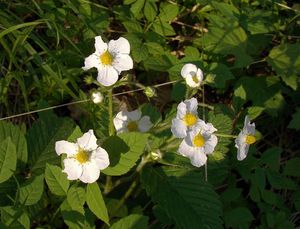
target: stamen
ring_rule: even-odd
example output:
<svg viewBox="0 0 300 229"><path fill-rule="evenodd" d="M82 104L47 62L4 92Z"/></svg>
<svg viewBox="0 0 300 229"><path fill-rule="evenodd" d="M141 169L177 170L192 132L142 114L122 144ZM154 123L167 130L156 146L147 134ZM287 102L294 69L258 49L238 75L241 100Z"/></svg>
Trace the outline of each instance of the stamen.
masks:
<svg viewBox="0 0 300 229"><path fill-rule="evenodd" d="M89 152L86 151L80 148L79 149L76 155L76 159L79 163L83 164L87 162L89 159Z"/></svg>
<svg viewBox="0 0 300 229"><path fill-rule="evenodd" d="M255 136L251 135L247 135L246 138L246 140L245 140L247 144L251 145L252 144L256 142L256 140Z"/></svg>
<svg viewBox="0 0 300 229"><path fill-rule="evenodd" d="M104 65L110 65L112 64L113 58L111 54L107 51L105 52L99 57L100 61L100 63L102 63Z"/></svg>
<svg viewBox="0 0 300 229"><path fill-rule="evenodd" d="M196 115L195 115L191 113L187 113L184 117L183 119L186 125L186 126L190 127L196 124L197 120L197 119Z"/></svg>
<svg viewBox="0 0 300 229"><path fill-rule="evenodd" d="M199 147L200 147L204 146L205 142L205 141L204 137L200 134L198 134L194 137L193 142L194 146Z"/></svg>
<svg viewBox="0 0 300 229"><path fill-rule="evenodd" d="M130 121L127 126L128 131L132 132L133 131L137 131L138 130L138 126L136 122L134 121Z"/></svg>

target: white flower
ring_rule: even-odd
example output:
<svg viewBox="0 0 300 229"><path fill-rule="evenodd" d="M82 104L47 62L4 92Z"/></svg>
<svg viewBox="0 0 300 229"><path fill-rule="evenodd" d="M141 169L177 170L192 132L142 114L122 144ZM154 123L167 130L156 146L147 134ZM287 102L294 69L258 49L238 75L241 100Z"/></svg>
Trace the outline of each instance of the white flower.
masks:
<svg viewBox="0 0 300 229"><path fill-rule="evenodd" d="M199 87L203 79L203 74L202 70L195 65L188 63L190 64L185 64L182 68L181 73L182 77L186 80L187 85L188 85L191 87Z"/></svg>
<svg viewBox="0 0 300 229"><path fill-rule="evenodd" d="M133 61L129 55L130 51L130 45L127 39L121 37L117 40L111 40L108 44L104 42L100 36L95 36L95 52L86 58L85 59L85 65L82 70L88 70L94 67L98 69L98 74L97 81L105 86L110 86L114 84L118 79L118 75L123 71L129 70L133 68Z"/></svg>
<svg viewBox="0 0 300 229"><path fill-rule="evenodd" d="M198 103L196 98L192 98L190 99L180 103L177 108L177 113L176 117L172 121L172 125L171 130L174 136L179 138L183 138L187 136L187 131L190 129L197 123L198 119L198 115L197 111Z"/></svg>
<svg viewBox="0 0 300 229"><path fill-rule="evenodd" d="M242 160L245 159L248 153L249 147L252 144L256 142L255 133L255 123L253 123L251 124L249 119L247 115L245 118L243 130L241 131L235 141L235 147L236 147L238 151L237 154L237 158L238 160Z"/></svg>
<svg viewBox="0 0 300 229"><path fill-rule="evenodd" d="M81 137L77 139L77 143L72 143L64 140L56 142L55 146L55 150L58 155L67 154L67 158L63 160L64 164L64 171L67 175L68 180L75 180L79 179L85 183L93 183L99 178L100 174L100 170L104 169L110 165L108 154L107 155L107 151L97 145L97 140L94 134L93 130L90 130Z"/></svg>
<svg viewBox="0 0 300 229"><path fill-rule="evenodd" d="M91 96L91 98L93 102L93 103L97 104L102 102L103 100L103 95L99 92L93 92Z"/></svg>
<svg viewBox="0 0 300 229"><path fill-rule="evenodd" d="M207 160L207 156L206 155L213 153L214 149L217 144L218 140L216 136L212 133L218 130L212 126L211 122L206 124L203 120L199 120L194 128L190 131L189 131L187 136L182 142L179 147L178 152L182 155L191 159L191 164L197 167L200 167L205 164Z"/></svg>
<svg viewBox="0 0 300 229"><path fill-rule="evenodd" d="M141 117L141 112L138 110L131 111L133 112L123 111L119 112L113 120L117 133L127 132L136 131L145 132L149 130L152 126L153 125L151 121L150 120L149 116L145 116Z"/></svg>

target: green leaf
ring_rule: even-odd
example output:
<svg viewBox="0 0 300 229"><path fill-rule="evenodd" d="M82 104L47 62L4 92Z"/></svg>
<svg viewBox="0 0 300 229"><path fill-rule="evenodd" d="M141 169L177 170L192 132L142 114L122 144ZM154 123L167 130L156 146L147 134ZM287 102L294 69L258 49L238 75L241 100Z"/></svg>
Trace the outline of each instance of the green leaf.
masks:
<svg viewBox="0 0 300 229"><path fill-rule="evenodd" d="M209 72L210 72L215 75L214 81L215 87L220 88L224 88L226 85L226 81L231 80L229 79L234 79L234 75L232 74L230 70L226 65L219 63L211 63L209 67Z"/></svg>
<svg viewBox="0 0 300 229"><path fill-rule="evenodd" d="M20 203L23 204L23 203L26 205L32 205L38 202L41 198L43 193L44 187L44 175L38 175L40 176L35 176L30 179L27 181L22 185L21 186L19 194L20 194L19 199Z"/></svg>
<svg viewBox="0 0 300 229"><path fill-rule="evenodd" d="M144 7L144 14L146 18L149 21L147 22L151 22L156 18L157 12L157 7L154 1L148 0L147 0Z"/></svg>
<svg viewBox="0 0 300 229"><path fill-rule="evenodd" d="M108 138L101 146L108 152L110 160L110 166L102 171L105 175L117 176L122 175L128 172L136 163L139 158L143 154L147 139L149 134L145 134L136 132L137 133L123 133L117 136L113 136Z"/></svg>
<svg viewBox="0 0 300 229"><path fill-rule="evenodd" d="M227 228L240 228L239 226L243 225L247 225L249 229L250 223L253 219L254 221L254 218L252 214L247 208L243 207L238 207L234 209L229 211L229 210L226 211L224 215L224 218L225 224Z"/></svg>
<svg viewBox="0 0 300 229"><path fill-rule="evenodd" d="M83 214L84 214L84 210L83 206L86 200L86 196L85 189L82 187L80 187L75 184L76 185L71 186L69 190L68 189L67 198L68 202L72 210L77 211Z"/></svg>
<svg viewBox="0 0 300 229"><path fill-rule="evenodd" d="M60 165L60 157L56 154L55 149L55 142L61 140L66 140L71 134L74 130L74 124L72 120L67 118L57 118L54 114L50 114L41 118L33 124L32 128L27 132L27 138L29 149L31 153L29 157L29 165L33 173L39 174L43 173L47 162L48 163L56 165Z"/></svg>
<svg viewBox="0 0 300 229"><path fill-rule="evenodd" d="M163 20L159 17L154 21L153 26L153 30L157 33L162 36L172 36L176 34L176 33L171 25L167 22Z"/></svg>
<svg viewBox="0 0 300 229"><path fill-rule="evenodd" d="M292 180L279 173L274 171L268 171L270 170L266 171L267 177L269 182L273 188L278 189L286 189L293 190L297 189L297 187L296 183Z"/></svg>
<svg viewBox="0 0 300 229"><path fill-rule="evenodd" d="M20 127L16 126L9 122L1 121L0 124L0 142L4 140L8 137L10 137L12 142L15 145L16 149L17 158L23 164L18 164L18 167L22 167L23 168L27 162L28 156L27 148L27 144L26 140L25 135L21 130Z"/></svg>
<svg viewBox="0 0 300 229"><path fill-rule="evenodd" d="M145 3L145 0L138 0L134 3L133 3L130 9L130 10L136 18L139 14L140 14Z"/></svg>
<svg viewBox="0 0 300 229"><path fill-rule="evenodd" d="M67 193L70 183L68 179L66 174L62 172L62 170L60 167L48 164L46 164L45 177L46 182L51 192L56 195L61 196L65 196Z"/></svg>
<svg viewBox="0 0 300 229"><path fill-rule="evenodd" d="M300 177L300 172L299 167L300 169L300 158L298 157L291 159L288 161L287 162L285 167L284 168L284 174L290 176Z"/></svg>
<svg viewBox="0 0 300 229"><path fill-rule="evenodd" d="M178 14L179 10L179 7L177 5L168 3L162 3L159 10L160 10L160 12L159 16L162 21L170 21L174 19Z"/></svg>
<svg viewBox="0 0 300 229"><path fill-rule="evenodd" d="M293 115L292 119L289 124L288 127L293 129L300 130L300 107L298 107L296 111Z"/></svg>
<svg viewBox="0 0 300 229"><path fill-rule="evenodd" d="M147 167L143 169L141 177L142 183L148 193L151 197L153 201L159 205L175 223L178 228L215 228L213 229L223 228L220 217L222 214L222 207L217 195L214 191L210 184L204 181L199 172L183 169L167 167Z"/></svg>
<svg viewBox="0 0 300 229"><path fill-rule="evenodd" d="M134 228L143 229L147 229L148 219L148 217L142 215L132 214L121 219L115 223L109 228L112 229L136 229Z"/></svg>
<svg viewBox="0 0 300 229"><path fill-rule="evenodd" d="M7 138L7 139L1 142L0 143L0 183L2 183L10 178L16 169L17 160L16 149L15 145L12 142L10 137Z"/></svg>
<svg viewBox="0 0 300 229"><path fill-rule="evenodd" d="M103 221L108 225L109 225L109 219L107 209L104 201L102 195L101 191L97 183L95 182L87 185L86 200L89 208L97 217Z"/></svg>
<svg viewBox="0 0 300 229"><path fill-rule="evenodd" d="M14 207L12 206L7 206L5 207L1 207L1 222L2 222L8 227L6 228L15 229L21 229L19 228L29 229L30 227L30 220L27 214L20 208L14 209ZM1 225L0 226L2 229Z"/></svg>
<svg viewBox="0 0 300 229"><path fill-rule="evenodd" d="M137 42L131 45L132 47L132 53L134 60L138 63L147 59L149 55L149 52L147 46L142 42Z"/></svg>
<svg viewBox="0 0 300 229"><path fill-rule="evenodd" d="M273 48L269 54L267 61L286 84L295 90L298 88L299 77L300 67L300 45L296 43L297 44L282 44Z"/></svg>

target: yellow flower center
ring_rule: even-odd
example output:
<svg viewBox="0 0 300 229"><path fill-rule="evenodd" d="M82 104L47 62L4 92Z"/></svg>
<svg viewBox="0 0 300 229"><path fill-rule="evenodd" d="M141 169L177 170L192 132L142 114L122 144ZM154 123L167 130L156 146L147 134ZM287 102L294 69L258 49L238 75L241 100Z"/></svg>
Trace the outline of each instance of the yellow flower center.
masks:
<svg viewBox="0 0 300 229"><path fill-rule="evenodd" d="M100 62L104 65L111 65L113 60L113 58L111 54L107 51L105 52L101 55L99 59L100 59Z"/></svg>
<svg viewBox="0 0 300 229"><path fill-rule="evenodd" d="M196 124L197 120L197 118L194 114L190 113L187 113L184 117L183 119L186 125L186 126L190 127Z"/></svg>
<svg viewBox="0 0 300 229"><path fill-rule="evenodd" d="M138 126L136 122L134 121L130 121L127 126L127 128L130 132L135 131L139 130L138 129Z"/></svg>
<svg viewBox="0 0 300 229"><path fill-rule="evenodd" d="M199 81L196 75L194 75L193 77L192 75L192 79L197 85L199 82Z"/></svg>
<svg viewBox="0 0 300 229"><path fill-rule="evenodd" d="M194 146L199 147L200 147L204 146L205 142L205 141L204 137L200 134L198 134L194 137L193 142Z"/></svg>
<svg viewBox="0 0 300 229"><path fill-rule="evenodd" d="M252 144L256 142L256 140L255 136L251 135L247 135L246 138L246 140L245 140L247 144L251 145Z"/></svg>
<svg viewBox="0 0 300 229"><path fill-rule="evenodd" d="M80 148L79 149L76 155L76 159L79 163L83 164L87 162L89 159L89 152L86 151Z"/></svg>

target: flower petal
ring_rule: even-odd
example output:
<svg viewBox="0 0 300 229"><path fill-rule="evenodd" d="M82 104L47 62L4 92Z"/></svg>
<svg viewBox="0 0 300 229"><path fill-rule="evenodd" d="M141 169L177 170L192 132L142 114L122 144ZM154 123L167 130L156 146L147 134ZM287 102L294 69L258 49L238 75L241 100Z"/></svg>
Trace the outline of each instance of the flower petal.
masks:
<svg viewBox="0 0 300 229"><path fill-rule="evenodd" d="M190 113L197 114L198 103L196 98L192 98L188 100L185 100L187 112Z"/></svg>
<svg viewBox="0 0 300 229"><path fill-rule="evenodd" d="M117 70L110 66L103 66L100 68L99 66L98 70L98 74L97 81L103 85L106 86L110 86L114 84L118 79L118 74Z"/></svg>
<svg viewBox="0 0 300 229"><path fill-rule="evenodd" d="M101 36L96 36L95 39L95 46L96 54L100 56L100 55L106 51L107 51L107 43L106 43L102 40Z"/></svg>
<svg viewBox="0 0 300 229"><path fill-rule="evenodd" d="M92 54L86 58L85 57L84 67L81 68L85 71L86 71L94 67L98 68L100 64L98 56L94 53Z"/></svg>
<svg viewBox="0 0 300 229"><path fill-rule="evenodd" d="M176 118L172 120L172 124L171 131L175 137L179 138L183 138L187 136L187 127L182 120L181 120L177 118Z"/></svg>
<svg viewBox="0 0 300 229"><path fill-rule="evenodd" d="M93 151L91 155L91 159L90 160L95 162L98 167L100 170L104 169L108 167L110 163L108 154L106 150L100 147L97 148L97 149Z"/></svg>
<svg viewBox="0 0 300 229"><path fill-rule="evenodd" d="M177 107L177 113L176 117L182 119L183 119L187 112L187 110L186 103L184 102L180 102L178 106Z"/></svg>
<svg viewBox="0 0 300 229"><path fill-rule="evenodd" d="M120 111L113 120L114 125L117 132L117 133L126 132L127 130L127 125L129 118L124 111Z"/></svg>
<svg viewBox="0 0 300 229"><path fill-rule="evenodd" d="M82 172L82 166L76 159L72 158L67 158L63 160L64 165L64 169L63 172L67 174L67 179L71 180L75 180L79 178L81 176Z"/></svg>
<svg viewBox="0 0 300 229"><path fill-rule="evenodd" d="M199 68L198 67L196 75L198 80L201 82L203 79L203 71Z"/></svg>
<svg viewBox="0 0 300 229"><path fill-rule="evenodd" d="M141 118L141 114L142 114L140 110L136 109L138 110L135 110L130 112L126 111L128 112L125 111L125 115L127 115L131 121L137 121Z"/></svg>
<svg viewBox="0 0 300 229"><path fill-rule="evenodd" d="M55 144L55 150L58 155L60 155L64 153L68 155L68 157L72 156L76 154L78 150L78 146L77 144L68 142L68 141L63 140L61 141L57 141Z"/></svg>
<svg viewBox="0 0 300 229"><path fill-rule="evenodd" d="M89 151L95 150L98 146L97 144L97 140L94 134L93 130L89 130L89 131L85 133L82 137L78 138L77 141L78 145L83 149Z"/></svg>
<svg viewBox="0 0 300 229"><path fill-rule="evenodd" d="M191 87L199 87L201 83L200 79L198 79L200 78L196 76L198 80L197 84L193 79L192 76L188 76L184 79L186 80L186 84Z"/></svg>
<svg viewBox="0 0 300 229"><path fill-rule="evenodd" d="M189 158L193 157L194 154L197 153L197 149L194 147L188 144L186 139L184 139L181 143L178 149L178 153L182 155L182 156L189 157Z"/></svg>
<svg viewBox="0 0 300 229"><path fill-rule="evenodd" d="M215 135L211 135L205 142L204 150L205 154L209 154L213 153L214 150L218 142L218 140L216 136Z"/></svg>
<svg viewBox="0 0 300 229"><path fill-rule="evenodd" d="M96 181L99 178L100 174L100 169L99 169L97 164L96 161L93 161L83 164L82 169L82 174L79 178L82 182L87 183L92 183Z"/></svg>
<svg viewBox="0 0 300 229"><path fill-rule="evenodd" d="M130 52L130 45L127 39L121 37L117 40L113 40L109 41L108 45L108 49L110 53L117 54L121 53L122 54L129 54Z"/></svg>
<svg viewBox="0 0 300 229"><path fill-rule="evenodd" d="M118 71L119 75L122 71L126 71L129 70L133 68L133 61L131 57L129 55L125 54L119 54L113 59L112 66Z"/></svg>
<svg viewBox="0 0 300 229"><path fill-rule="evenodd" d="M197 167L201 167L202 166L206 163L207 159L207 157L204 153L200 152L196 152L198 153L195 153L191 159L191 164Z"/></svg>
<svg viewBox="0 0 300 229"><path fill-rule="evenodd" d="M188 63L190 64L186 64L182 67L181 72L182 77L185 78L189 76L191 76L191 77L196 74L197 70L197 66L193 64Z"/></svg>
<svg viewBox="0 0 300 229"><path fill-rule="evenodd" d="M245 118L244 124L244 128L243 129L246 134L253 135L255 134L255 123L251 123L250 119L249 119L247 115Z"/></svg>
<svg viewBox="0 0 300 229"><path fill-rule="evenodd" d="M241 145L238 147L237 158L239 161L244 160L247 156L249 150L249 146L248 144L245 144Z"/></svg>
<svg viewBox="0 0 300 229"><path fill-rule="evenodd" d="M145 116L141 118L138 122L138 127L141 132L147 132L152 126L153 125L151 121L150 122L150 118L149 116Z"/></svg>

